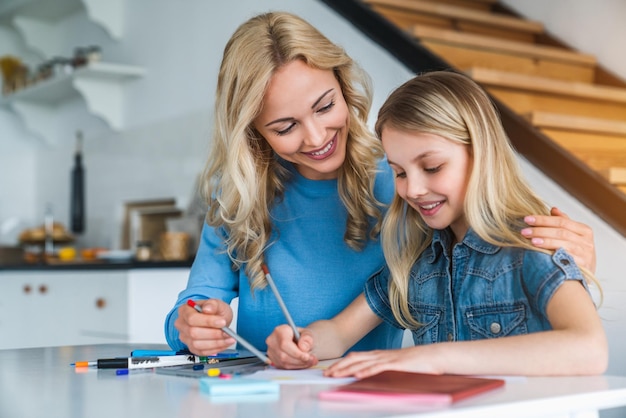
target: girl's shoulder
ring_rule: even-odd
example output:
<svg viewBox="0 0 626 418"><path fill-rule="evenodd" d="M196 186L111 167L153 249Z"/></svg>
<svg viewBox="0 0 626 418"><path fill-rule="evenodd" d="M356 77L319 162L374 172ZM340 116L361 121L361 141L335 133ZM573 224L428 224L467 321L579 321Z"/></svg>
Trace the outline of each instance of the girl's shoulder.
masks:
<svg viewBox="0 0 626 418"><path fill-rule="evenodd" d="M541 251L528 249L523 249L523 270L528 273L534 272L537 276L543 276L548 275L552 272L556 272L562 274L567 279L578 279L583 277L581 272L572 256L564 248L559 248L552 255Z"/></svg>
<svg viewBox="0 0 626 418"><path fill-rule="evenodd" d="M488 256L487 261L497 270L501 270L520 269L525 277L547 277L557 275L561 275L568 279L582 277L582 275L572 256L565 250L561 248L552 253L515 246L505 246L501 247L493 246L498 249Z"/></svg>
<svg viewBox="0 0 626 418"><path fill-rule="evenodd" d="M564 283L568 281L579 281L588 292L587 284L582 273L577 266L572 256L561 248L556 251L552 254L547 254L542 252L529 249L525 251L522 275L524 286L529 295L532 295L532 300L541 312L546 312L547 305L558 288Z"/></svg>

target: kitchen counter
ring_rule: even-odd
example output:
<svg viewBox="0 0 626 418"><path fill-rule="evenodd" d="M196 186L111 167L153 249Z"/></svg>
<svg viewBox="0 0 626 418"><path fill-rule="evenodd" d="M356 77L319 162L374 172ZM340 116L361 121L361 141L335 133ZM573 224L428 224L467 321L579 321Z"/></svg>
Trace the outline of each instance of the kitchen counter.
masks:
<svg viewBox="0 0 626 418"><path fill-rule="evenodd" d="M46 263L28 263L24 262L20 263L0 264L0 271L39 271L43 270L47 271L68 270L129 270L136 269L165 268L173 268L190 267L193 262L193 258L183 261L138 261L133 259L125 260L117 260L113 261L109 260L77 261L57 261Z"/></svg>

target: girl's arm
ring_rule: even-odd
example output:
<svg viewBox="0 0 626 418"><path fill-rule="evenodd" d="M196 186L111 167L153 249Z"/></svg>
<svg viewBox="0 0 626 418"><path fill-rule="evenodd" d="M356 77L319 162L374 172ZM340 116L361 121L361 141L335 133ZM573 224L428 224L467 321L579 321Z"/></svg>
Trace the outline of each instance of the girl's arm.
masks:
<svg viewBox="0 0 626 418"><path fill-rule="evenodd" d="M363 294L361 294L346 308L332 319L316 321L300 331L301 335L299 342L295 344L293 332L289 326L283 325L276 328L266 341L268 347L267 354L277 368L296 369L310 367L316 364L320 360L340 357L351 347L383 321L370 309Z"/></svg>
<svg viewBox="0 0 626 418"><path fill-rule="evenodd" d="M507 375L586 375L601 374L606 370L608 362L608 350L606 337L594 304L585 289L579 282L566 281L556 291L547 305L547 314L553 330L524 335L474 341L451 342L412 347L398 350L376 351L350 354L326 370L325 375L338 377L345 376L365 377L387 370L400 370L429 373Z"/></svg>

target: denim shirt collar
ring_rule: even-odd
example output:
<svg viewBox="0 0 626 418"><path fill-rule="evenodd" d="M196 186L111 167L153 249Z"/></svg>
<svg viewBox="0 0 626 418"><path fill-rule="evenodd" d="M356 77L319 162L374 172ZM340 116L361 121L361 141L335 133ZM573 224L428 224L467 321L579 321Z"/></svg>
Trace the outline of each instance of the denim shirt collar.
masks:
<svg viewBox="0 0 626 418"><path fill-rule="evenodd" d="M427 261L432 264L441 254L447 254L453 240L453 234L449 227L443 230L434 230L432 241L429 248L423 253ZM494 254L499 251L501 247L487 242L485 241L476 234L470 226L461 243L461 244L481 253L486 254Z"/></svg>

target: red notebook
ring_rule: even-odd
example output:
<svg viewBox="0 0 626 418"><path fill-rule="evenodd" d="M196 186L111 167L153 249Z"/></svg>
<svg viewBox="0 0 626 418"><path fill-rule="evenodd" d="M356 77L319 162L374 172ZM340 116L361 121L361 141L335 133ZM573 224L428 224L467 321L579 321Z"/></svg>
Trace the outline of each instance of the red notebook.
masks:
<svg viewBox="0 0 626 418"><path fill-rule="evenodd" d="M361 401L372 400L376 401L387 400L429 405L447 405L460 400L504 386L505 381L500 379L482 378L454 375L439 375L393 371L385 371L373 376L368 377L334 389L320 392L319 397L324 400L342 400Z"/></svg>

